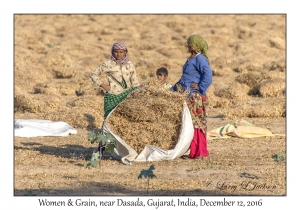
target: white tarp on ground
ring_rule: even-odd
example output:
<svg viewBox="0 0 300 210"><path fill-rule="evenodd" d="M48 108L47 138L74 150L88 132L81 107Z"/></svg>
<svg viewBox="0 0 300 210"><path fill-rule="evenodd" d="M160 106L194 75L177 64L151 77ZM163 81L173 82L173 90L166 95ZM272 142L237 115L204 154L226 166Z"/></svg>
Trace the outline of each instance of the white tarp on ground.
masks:
<svg viewBox="0 0 300 210"><path fill-rule="evenodd" d="M113 133L105 123L103 125L103 131L111 133L117 140L117 149L115 149L115 154L112 156L117 159L121 159L123 163L127 164L131 164L132 161L154 161L169 160L177 158L185 154L189 154L189 148L194 134L194 130L191 115L186 103L184 101L182 116L182 121L181 130L178 139L178 141L174 149L167 150L151 145L146 145L140 154L139 154L132 148L120 137ZM110 117L108 115L107 119Z"/></svg>
<svg viewBox="0 0 300 210"><path fill-rule="evenodd" d="M49 136L67 136L70 134L76 134L77 130L70 126L68 123L64 122L55 122L47 120L27 119L28 120L17 119L15 120L14 121L14 135L18 137L28 137Z"/></svg>

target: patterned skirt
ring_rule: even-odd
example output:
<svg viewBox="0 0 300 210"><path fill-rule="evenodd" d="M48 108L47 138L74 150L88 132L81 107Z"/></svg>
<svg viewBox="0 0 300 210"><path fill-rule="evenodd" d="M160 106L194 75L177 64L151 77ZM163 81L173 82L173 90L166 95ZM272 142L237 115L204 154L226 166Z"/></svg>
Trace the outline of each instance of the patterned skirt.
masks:
<svg viewBox="0 0 300 210"><path fill-rule="evenodd" d="M209 152L207 148L207 142L206 135L207 131L206 110L209 104L208 103L207 97L197 92L194 92L188 97L187 102L191 115L194 127L194 134L190 147L190 152L189 157L195 159L193 158L198 158L199 156L203 157L207 157L209 154Z"/></svg>
<svg viewBox="0 0 300 210"><path fill-rule="evenodd" d="M204 134L206 134L207 130L206 111L207 108L209 104L206 96L203 95L197 92L193 92L187 99L187 105L189 109L191 114L194 127L194 128L201 129Z"/></svg>
<svg viewBox="0 0 300 210"><path fill-rule="evenodd" d="M137 88L138 87L133 87L117 95L111 94L107 92L104 96L104 120L105 120L111 111L118 105L123 101L125 100L128 95L129 94Z"/></svg>

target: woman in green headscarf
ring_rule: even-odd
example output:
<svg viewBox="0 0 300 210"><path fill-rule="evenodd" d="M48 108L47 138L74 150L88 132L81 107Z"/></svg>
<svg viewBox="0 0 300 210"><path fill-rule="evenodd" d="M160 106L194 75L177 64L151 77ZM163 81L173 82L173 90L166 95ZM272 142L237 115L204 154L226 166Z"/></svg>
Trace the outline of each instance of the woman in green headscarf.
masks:
<svg viewBox="0 0 300 210"><path fill-rule="evenodd" d="M207 42L199 35L193 35L188 38L187 43L188 53L189 51L190 55L183 67L182 74L180 79L171 89L175 91L188 91L189 95L187 100L187 104L190 110L193 122L194 128L194 136L190 146L190 151L189 158L205 157L209 155L207 148L206 134L207 130L206 121L206 110L208 103L206 92L208 88L212 83L212 71L210 67L208 58L207 54L208 48Z"/></svg>

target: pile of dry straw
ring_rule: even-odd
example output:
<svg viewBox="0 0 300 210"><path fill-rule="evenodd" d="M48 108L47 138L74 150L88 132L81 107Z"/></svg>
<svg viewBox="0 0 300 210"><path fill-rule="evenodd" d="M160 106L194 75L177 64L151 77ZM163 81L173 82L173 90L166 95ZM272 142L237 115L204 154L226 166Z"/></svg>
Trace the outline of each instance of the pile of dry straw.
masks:
<svg viewBox="0 0 300 210"><path fill-rule="evenodd" d="M163 149L172 149L176 144L179 136L181 125L183 105L186 97L186 93L173 92L168 90L162 90L155 80L151 80L147 85L142 88L140 88L128 96L126 100L120 104L118 106L110 115L106 120L106 123L112 131L123 139L131 147L136 151L140 153L146 145L152 145L157 146Z"/></svg>

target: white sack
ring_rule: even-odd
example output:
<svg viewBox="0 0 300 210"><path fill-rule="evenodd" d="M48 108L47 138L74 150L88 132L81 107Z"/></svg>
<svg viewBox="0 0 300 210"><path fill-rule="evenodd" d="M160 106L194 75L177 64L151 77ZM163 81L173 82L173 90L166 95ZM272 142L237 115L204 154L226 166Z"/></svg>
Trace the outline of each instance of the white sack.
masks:
<svg viewBox="0 0 300 210"><path fill-rule="evenodd" d="M25 120L17 119L15 120L14 121L14 132L15 136L20 137L28 137L49 136L67 136L70 134L76 134L77 130L72 127L67 123L63 122L54 122L47 120L39 120L31 119Z"/></svg>

